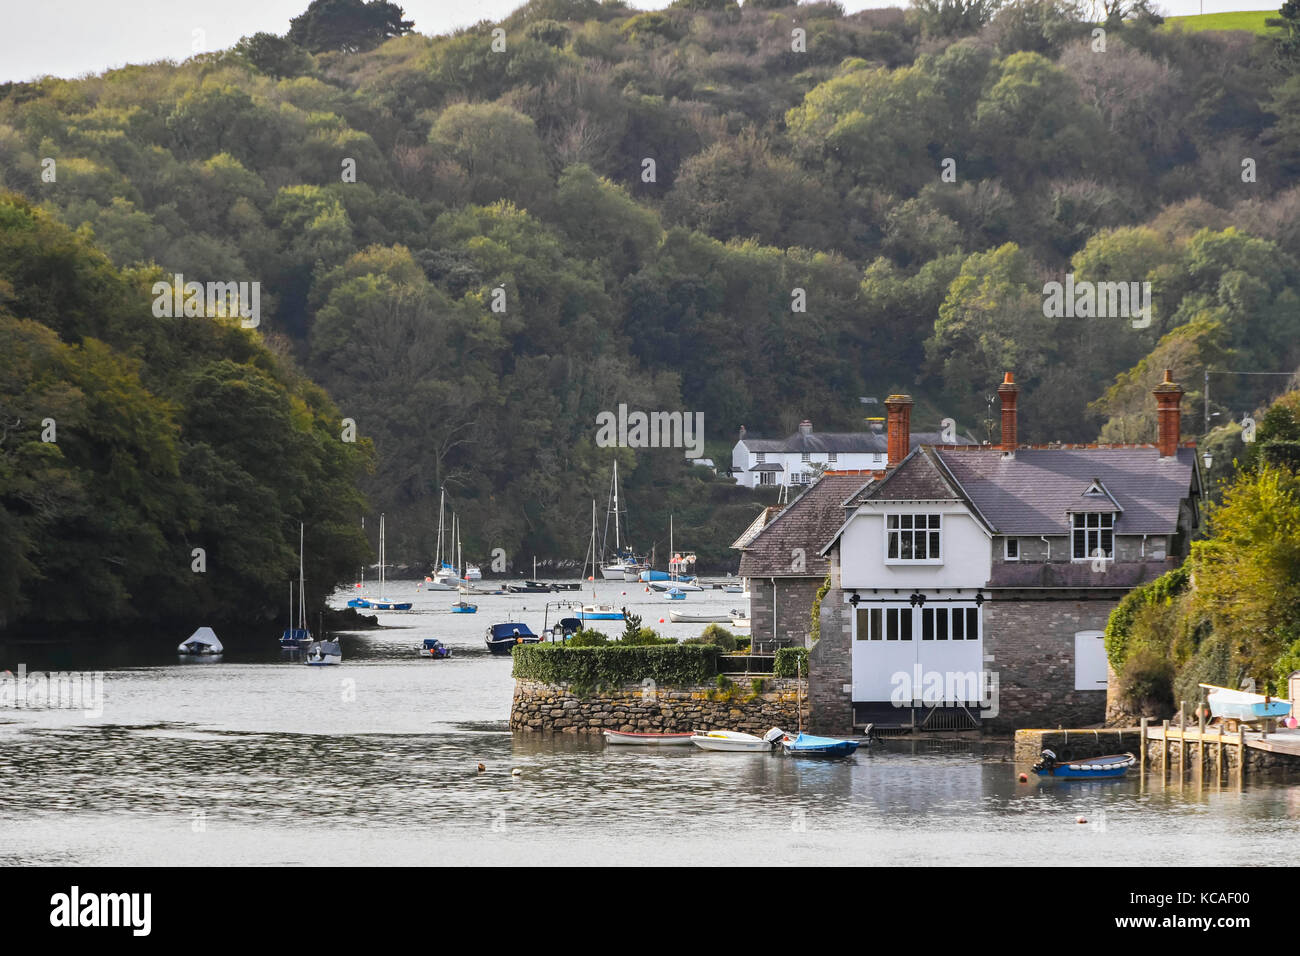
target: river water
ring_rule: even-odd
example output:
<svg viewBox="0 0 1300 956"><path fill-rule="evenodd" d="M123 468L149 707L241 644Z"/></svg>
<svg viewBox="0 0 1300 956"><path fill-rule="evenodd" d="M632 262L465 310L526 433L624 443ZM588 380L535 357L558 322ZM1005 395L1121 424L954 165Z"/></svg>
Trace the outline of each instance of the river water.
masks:
<svg viewBox="0 0 1300 956"><path fill-rule="evenodd" d="M270 632L265 654L228 655L219 663L182 664L164 647L156 655L104 669L102 715L78 709L0 708L0 864L529 864L533 863L680 864L963 864L967 863L1214 864L1288 861L1300 828L1300 785L1248 777L1244 787L1162 783L1158 775L1103 782L1018 781L1008 743L905 739L880 742L847 761L823 762L779 756L610 747L598 739L513 737L506 726L513 687L509 659L488 656L482 634L490 622L519 618L540 630L544 602L574 594L479 597L477 615L451 615L455 595L396 582L387 595L415 602L412 612L381 614L382 630L342 634L344 664L320 669L282 659ZM696 635L703 626L666 624L668 602L633 585L598 583L599 600L627 605L658 630L679 637ZM0 670L68 668L67 660L23 649L23 660L1 659ZM683 602L693 611L738 607L739 596L704 592ZM453 657L439 662L415 656L423 637L437 637L453 648ZM601 622L612 635L622 624Z"/></svg>

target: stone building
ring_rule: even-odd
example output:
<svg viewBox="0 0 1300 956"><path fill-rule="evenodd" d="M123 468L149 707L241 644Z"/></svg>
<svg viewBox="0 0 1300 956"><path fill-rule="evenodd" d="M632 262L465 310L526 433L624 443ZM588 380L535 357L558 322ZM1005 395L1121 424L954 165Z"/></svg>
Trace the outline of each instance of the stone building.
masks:
<svg viewBox="0 0 1300 956"><path fill-rule="evenodd" d="M1194 445L1179 442L1181 389L1168 378L1155 391L1159 433L1155 444L1022 446L1017 439L1017 388L1009 372L1000 388L1002 428L1000 445L911 446L909 396L887 398L889 467L885 476L862 485L843 501L844 520L819 549L833 583L821 606L821 637L810 654L810 695L814 730L844 734L868 724L991 729L1100 723L1104 718L1107 672L1102 636L1110 612L1127 591L1181 564L1200 525L1201 473ZM798 522L791 506L781 543L822 533L824 518ZM814 501L832 501L847 483L828 489ZM778 604L776 632L783 623Z"/></svg>
<svg viewBox="0 0 1300 956"><path fill-rule="evenodd" d="M756 651L789 646L805 646L811 626L811 610L817 593L830 571L830 560L821 552L824 545L847 518L847 500L872 479L868 475L832 473L826 474L785 509L769 508L733 546L742 551L739 572L749 585L752 642Z"/></svg>

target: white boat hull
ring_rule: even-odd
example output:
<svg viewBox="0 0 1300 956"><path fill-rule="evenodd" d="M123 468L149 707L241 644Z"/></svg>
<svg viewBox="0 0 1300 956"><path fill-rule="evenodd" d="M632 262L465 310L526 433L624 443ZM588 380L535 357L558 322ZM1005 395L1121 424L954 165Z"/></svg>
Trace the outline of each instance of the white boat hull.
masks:
<svg viewBox="0 0 1300 956"><path fill-rule="evenodd" d="M725 731L714 731L705 733L698 733L691 738L691 743L701 749L713 751L740 752L772 752L773 742L767 739L746 733Z"/></svg>
<svg viewBox="0 0 1300 956"><path fill-rule="evenodd" d="M627 733L605 729L604 733L606 744L645 746L690 746L693 739L692 733L681 734Z"/></svg>

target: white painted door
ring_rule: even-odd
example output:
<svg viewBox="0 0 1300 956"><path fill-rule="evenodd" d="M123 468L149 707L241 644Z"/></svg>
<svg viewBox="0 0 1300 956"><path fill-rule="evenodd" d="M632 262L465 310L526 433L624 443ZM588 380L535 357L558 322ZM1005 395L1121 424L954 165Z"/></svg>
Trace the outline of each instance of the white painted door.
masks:
<svg viewBox="0 0 1300 956"><path fill-rule="evenodd" d="M1075 636L1075 690L1105 690L1108 685L1108 676L1107 661L1104 644L1104 632L1093 630L1077 632Z"/></svg>
<svg viewBox="0 0 1300 956"><path fill-rule="evenodd" d="M900 706L910 706L914 700L934 705L977 704L984 696L981 614L977 606L937 604L915 608L907 604L861 606L856 610L852 645L853 695L854 702L892 702Z"/></svg>

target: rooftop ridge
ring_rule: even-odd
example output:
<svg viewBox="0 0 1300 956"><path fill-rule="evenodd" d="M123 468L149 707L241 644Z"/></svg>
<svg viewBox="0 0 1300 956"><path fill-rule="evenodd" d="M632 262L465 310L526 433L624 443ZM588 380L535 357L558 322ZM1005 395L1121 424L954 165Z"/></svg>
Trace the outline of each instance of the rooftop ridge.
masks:
<svg viewBox="0 0 1300 956"><path fill-rule="evenodd" d="M1076 450L1099 449L1154 449L1160 447L1154 442L1110 443L1095 442L1089 443L1056 443L1017 444L1016 450ZM1003 452L1005 448L998 444L982 444L946 445L925 445L941 452L977 450ZM1178 448L1196 448L1198 443L1189 440L1179 443Z"/></svg>

